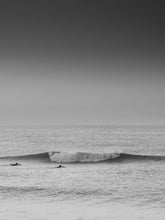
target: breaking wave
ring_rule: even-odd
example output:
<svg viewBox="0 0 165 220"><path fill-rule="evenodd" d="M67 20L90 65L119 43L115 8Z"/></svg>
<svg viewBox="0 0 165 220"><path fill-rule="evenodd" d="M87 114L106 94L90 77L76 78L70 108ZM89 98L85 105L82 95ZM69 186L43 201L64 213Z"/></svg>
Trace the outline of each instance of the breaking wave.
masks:
<svg viewBox="0 0 165 220"><path fill-rule="evenodd" d="M165 156L151 155L140 155L136 154L120 153L94 153L78 152L74 153L60 152L46 152L44 153L34 154L24 155L14 156L4 157L0 157L0 160L7 160L24 161L28 161L43 162L48 163L52 162L57 163L104 163L121 162L128 162L145 161L150 160L155 161L164 160L165 162Z"/></svg>

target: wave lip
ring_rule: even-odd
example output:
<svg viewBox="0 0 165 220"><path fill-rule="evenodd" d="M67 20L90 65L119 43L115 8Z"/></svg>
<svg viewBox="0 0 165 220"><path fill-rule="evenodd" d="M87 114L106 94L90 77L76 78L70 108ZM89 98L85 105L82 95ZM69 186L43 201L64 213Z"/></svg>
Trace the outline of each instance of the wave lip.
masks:
<svg viewBox="0 0 165 220"><path fill-rule="evenodd" d="M146 161L150 160L155 161L164 160L165 162L165 156L153 155L141 155L137 154L119 153L88 153L84 152L70 153L61 152L57 153L52 152L50 155L50 159L52 162L63 163L101 163L105 162L109 163L116 162L127 162Z"/></svg>
<svg viewBox="0 0 165 220"><path fill-rule="evenodd" d="M46 153L33 154L4 157L0 157L0 160L21 161L29 161L47 163L52 163L50 162L59 163L107 163L118 162L118 163L123 162L127 162L146 161L150 161L148 160L157 161L161 161L159 160L165 161L165 156L153 155L141 155L137 154L119 153L96 153L78 152L74 153L60 152L44 152Z"/></svg>

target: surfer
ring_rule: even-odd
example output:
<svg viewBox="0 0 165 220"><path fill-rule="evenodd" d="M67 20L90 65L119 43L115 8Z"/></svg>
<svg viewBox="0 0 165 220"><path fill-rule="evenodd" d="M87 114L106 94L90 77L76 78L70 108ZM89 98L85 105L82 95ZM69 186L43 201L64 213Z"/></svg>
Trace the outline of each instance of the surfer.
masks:
<svg viewBox="0 0 165 220"><path fill-rule="evenodd" d="M17 163L11 164L9 165L14 166L22 165L20 164L16 162Z"/></svg>
<svg viewBox="0 0 165 220"><path fill-rule="evenodd" d="M60 164L60 165L55 168L65 168L65 166L64 166Z"/></svg>

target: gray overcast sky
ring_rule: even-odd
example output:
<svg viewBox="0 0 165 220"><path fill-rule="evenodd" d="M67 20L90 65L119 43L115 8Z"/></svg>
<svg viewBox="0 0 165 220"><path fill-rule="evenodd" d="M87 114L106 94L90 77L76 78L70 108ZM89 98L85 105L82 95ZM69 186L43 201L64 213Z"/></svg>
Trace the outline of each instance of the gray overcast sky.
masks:
<svg viewBox="0 0 165 220"><path fill-rule="evenodd" d="M17 1L1 1L0 10L0 104L0 124L4 125L29 124L51 125L62 124L165 124L165 45L164 41L165 37L164 27L165 13L160 1L152 1L114 0L110 1L98 0L57 0L49 1L37 0Z"/></svg>

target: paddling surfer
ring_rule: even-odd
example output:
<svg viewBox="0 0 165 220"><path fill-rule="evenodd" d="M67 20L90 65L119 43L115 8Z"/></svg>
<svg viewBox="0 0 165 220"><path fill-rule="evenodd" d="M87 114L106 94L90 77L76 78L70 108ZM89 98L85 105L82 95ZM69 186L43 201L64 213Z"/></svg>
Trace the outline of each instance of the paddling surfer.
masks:
<svg viewBox="0 0 165 220"><path fill-rule="evenodd" d="M16 162L17 163L11 164L9 165L14 166L22 165L20 164Z"/></svg>
<svg viewBox="0 0 165 220"><path fill-rule="evenodd" d="M55 168L65 168L65 166L64 166L60 164L60 165Z"/></svg>

